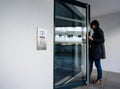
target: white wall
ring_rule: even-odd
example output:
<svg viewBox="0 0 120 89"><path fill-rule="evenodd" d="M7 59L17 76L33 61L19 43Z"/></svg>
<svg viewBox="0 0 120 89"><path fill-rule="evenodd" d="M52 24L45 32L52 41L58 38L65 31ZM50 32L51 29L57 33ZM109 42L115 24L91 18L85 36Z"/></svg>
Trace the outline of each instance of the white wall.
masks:
<svg viewBox="0 0 120 89"><path fill-rule="evenodd" d="M120 74L120 13L116 13L108 15L104 16L92 18L94 19L98 19L101 25L101 27L104 31L106 40L105 44L106 48L106 52L107 56L105 60L102 61L103 70L113 71L114 72L119 72Z"/></svg>
<svg viewBox="0 0 120 89"><path fill-rule="evenodd" d="M53 5L53 0L0 0L0 89L53 89ZM47 40L47 50L43 51L40 51L36 50L36 33L37 27L41 27L45 29L47 29L48 33Z"/></svg>

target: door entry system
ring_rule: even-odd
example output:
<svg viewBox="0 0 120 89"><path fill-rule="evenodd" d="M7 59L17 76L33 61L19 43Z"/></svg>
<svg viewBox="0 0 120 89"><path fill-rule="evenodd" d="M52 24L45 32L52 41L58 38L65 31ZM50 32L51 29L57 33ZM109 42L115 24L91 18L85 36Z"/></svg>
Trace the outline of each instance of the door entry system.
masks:
<svg viewBox="0 0 120 89"><path fill-rule="evenodd" d="M75 84L79 83L79 86L85 84L89 84L89 71L88 46L88 34L90 14L89 13L89 7L91 7L87 4L82 3L75 0L55 0L55 8L54 27L54 88L57 89L65 89L64 87L68 86L71 84Z"/></svg>

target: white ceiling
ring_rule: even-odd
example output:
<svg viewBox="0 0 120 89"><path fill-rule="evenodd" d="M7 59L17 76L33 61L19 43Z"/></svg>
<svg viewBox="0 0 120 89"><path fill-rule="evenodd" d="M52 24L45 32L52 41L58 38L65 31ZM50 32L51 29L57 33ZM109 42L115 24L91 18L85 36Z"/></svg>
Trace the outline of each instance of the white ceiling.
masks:
<svg viewBox="0 0 120 89"><path fill-rule="evenodd" d="M80 1L90 4L91 8L91 17L95 17L102 16L114 13L120 12L120 0L77 0Z"/></svg>

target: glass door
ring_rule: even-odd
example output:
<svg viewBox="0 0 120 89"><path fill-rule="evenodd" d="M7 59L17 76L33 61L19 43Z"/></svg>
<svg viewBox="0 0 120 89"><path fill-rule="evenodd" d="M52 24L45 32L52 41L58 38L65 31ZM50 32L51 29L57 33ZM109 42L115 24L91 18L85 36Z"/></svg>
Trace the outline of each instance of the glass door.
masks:
<svg viewBox="0 0 120 89"><path fill-rule="evenodd" d="M89 78L88 69L88 43L87 39L88 33L88 23L89 19L88 12L88 5L77 1L67 0L55 0L55 29L54 36L55 40L54 45L54 82L55 88L63 86L71 83L78 82L87 82L88 78Z"/></svg>

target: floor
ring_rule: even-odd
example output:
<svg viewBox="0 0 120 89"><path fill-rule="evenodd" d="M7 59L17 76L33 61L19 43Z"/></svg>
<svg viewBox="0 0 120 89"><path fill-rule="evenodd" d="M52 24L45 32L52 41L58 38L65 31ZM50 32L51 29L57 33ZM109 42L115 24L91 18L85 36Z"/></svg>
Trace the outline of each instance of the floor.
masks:
<svg viewBox="0 0 120 89"><path fill-rule="evenodd" d="M103 71L103 76L102 83L99 85L95 85L91 83L90 84L89 86L85 86L73 88L74 89L120 89L120 73L116 73L112 72ZM92 80L94 81L97 75L97 71L95 70L94 69L92 76Z"/></svg>

